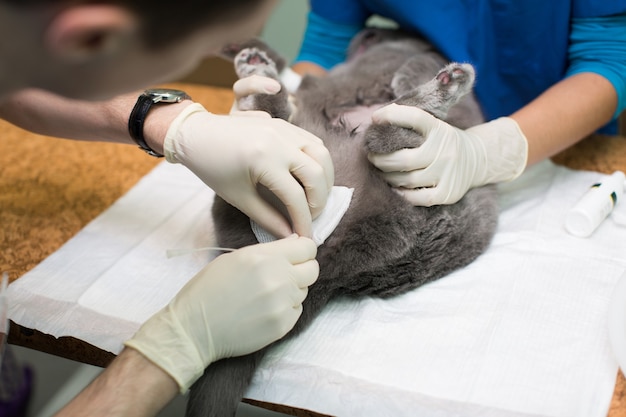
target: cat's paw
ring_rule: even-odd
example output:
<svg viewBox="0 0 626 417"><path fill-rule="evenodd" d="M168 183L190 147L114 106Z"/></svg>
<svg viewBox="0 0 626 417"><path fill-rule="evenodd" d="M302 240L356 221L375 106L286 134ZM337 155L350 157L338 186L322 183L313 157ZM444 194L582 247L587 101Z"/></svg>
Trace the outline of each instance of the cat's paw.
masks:
<svg viewBox="0 0 626 417"><path fill-rule="evenodd" d="M411 129L401 127L387 124L373 124L369 126L364 134L364 144L368 152L384 154L407 148L414 148L420 146L424 141L424 137L420 134Z"/></svg>
<svg viewBox="0 0 626 417"><path fill-rule="evenodd" d="M245 78L253 75L257 75L272 78L278 80L278 69L275 61L271 58L269 53L257 47L247 47L238 52L234 59L234 65L235 71L239 78ZM281 88L279 92L275 94L265 94L261 93L237 98L237 107L240 111L259 110L268 112L273 117L289 120L291 112L291 107L288 101L288 95L285 88Z"/></svg>
<svg viewBox="0 0 626 417"><path fill-rule="evenodd" d="M472 65L464 63L457 63L455 62L448 65L440 70L433 81L438 84L438 88L441 93L446 93L448 100L456 102L463 96L470 92L474 84L475 78L475 71Z"/></svg>
<svg viewBox="0 0 626 417"><path fill-rule="evenodd" d="M469 64L455 63L451 63L439 71L434 78L394 101L398 104L413 106L418 107L428 112L441 119L445 119L450 108L457 103L472 90L475 78L475 72L473 67Z"/></svg>
<svg viewBox="0 0 626 417"><path fill-rule="evenodd" d="M244 78L253 75L258 75L278 79L278 72L276 63L269 57L268 53L256 47L251 47L249 48L244 48L235 56L234 61L235 72L239 78Z"/></svg>

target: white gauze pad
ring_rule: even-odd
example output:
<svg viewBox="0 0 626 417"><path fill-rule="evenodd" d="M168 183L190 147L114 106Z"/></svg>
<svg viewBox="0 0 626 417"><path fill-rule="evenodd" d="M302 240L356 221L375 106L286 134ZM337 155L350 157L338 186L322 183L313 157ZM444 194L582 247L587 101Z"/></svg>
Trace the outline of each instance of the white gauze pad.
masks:
<svg viewBox="0 0 626 417"><path fill-rule="evenodd" d="M335 229L349 207L352 197L354 189L341 186L333 186L329 195L326 206L322 212L312 223L312 239L319 247ZM254 221L250 220L252 230L259 243L268 243L277 239L265 230Z"/></svg>

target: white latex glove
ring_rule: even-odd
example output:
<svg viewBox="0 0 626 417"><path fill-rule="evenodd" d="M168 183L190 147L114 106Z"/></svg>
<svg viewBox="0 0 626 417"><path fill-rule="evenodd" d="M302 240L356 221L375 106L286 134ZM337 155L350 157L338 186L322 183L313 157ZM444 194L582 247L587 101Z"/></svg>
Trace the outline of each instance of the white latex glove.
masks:
<svg viewBox="0 0 626 417"><path fill-rule="evenodd" d="M245 110L239 108L239 103L241 99L254 94L277 94L282 88L280 83L272 78L256 75L252 75L238 80L233 84L233 90L235 97L235 99L231 108L230 114L236 114L239 112L245 112Z"/></svg>
<svg viewBox="0 0 626 417"><path fill-rule="evenodd" d="M368 154L369 160L383 172L386 180L414 205L425 206L457 203L469 189L482 185L512 180L518 177L526 167L528 148L527 140L516 122L512 118L504 117L464 130L455 127L416 107L392 104L376 111L373 115L373 122L378 123L388 123L411 129L423 135L426 140L419 148L401 150L387 154Z"/></svg>
<svg viewBox="0 0 626 417"><path fill-rule="evenodd" d="M269 243L251 246L219 256L189 281L169 304L149 319L125 345L137 350L173 377L183 393L196 381L210 363L223 358L251 353L281 338L294 326L302 311L302 303L308 293L308 287L316 281L320 267L315 259L316 245L312 240L294 236Z"/></svg>
<svg viewBox="0 0 626 417"><path fill-rule="evenodd" d="M266 117L244 117L215 115L208 112L197 102L184 109L170 125L164 141L164 153L168 162L182 163L214 190L219 195L277 237L284 237L293 233L291 225L280 212L259 194L257 185L263 185L283 203L292 222L294 231L300 235L310 237L312 219L318 216L324 207L334 182L334 172L331 158L321 139L283 120Z"/></svg>

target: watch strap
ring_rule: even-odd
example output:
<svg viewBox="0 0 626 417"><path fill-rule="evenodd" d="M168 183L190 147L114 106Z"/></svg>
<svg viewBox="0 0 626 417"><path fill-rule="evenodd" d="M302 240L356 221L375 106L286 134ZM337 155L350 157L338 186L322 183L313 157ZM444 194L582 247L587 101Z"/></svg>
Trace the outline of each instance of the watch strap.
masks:
<svg viewBox="0 0 626 417"><path fill-rule="evenodd" d="M158 153L148 146L145 140L143 132L144 123L148 113L151 108L155 103L152 97L147 94L141 94L132 110L129 118L128 127L130 135L140 148L150 155L156 157L162 157L164 156Z"/></svg>
<svg viewBox="0 0 626 417"><path fill-rule="evenodd" d="M175 91L180 94L173 99L157 95L149 94L147 89L147 91L140 95L131 112L128 123L128 129L131 137L141 149L150 155L159 158L165 156L151 149L147 143L144 136L144 126L146 118L152 106L158 103L170 104L191 98L186 93L179 91Z"/></svg>

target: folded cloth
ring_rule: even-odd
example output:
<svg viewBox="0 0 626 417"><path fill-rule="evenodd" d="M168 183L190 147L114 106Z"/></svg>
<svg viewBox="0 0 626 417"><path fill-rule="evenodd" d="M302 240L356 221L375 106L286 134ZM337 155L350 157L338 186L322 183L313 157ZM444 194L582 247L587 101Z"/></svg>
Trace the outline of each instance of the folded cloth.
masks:
<svg viewBox="0 0 626 417"><path fill-rule="evenodd" d="M276 344L262 363L246 396L252 399L283 404L331 415L388 416L529 416L606 417L613 392L618 365L610 347L607 326L608 308L618 279L626 270L624 247L626 230L608 219L587 239L570 236L564 228L565 214L603 174L569 170L546 161L531 168L517 180L500 186L501 213L497 232L489 249L470 265L426 286L390 299L367 298L356 300L342 299L334 300L300 337ZM11 320L56 336L74 336L115 353L146 318L163 306L194 272L211 258L204 252L167 259L166 249L210 246L214 244L208 207L212 198L210 191L180 166L167 164L158 166L131 191L49 258L8 287Z"/></svg>
<svg viewBox="0 0 626 417"><path fill-rule="evenodd" d="M107 351L117 353L121 350L123 341L131 337L143 322L166 304L183 285L216 254L199 251L186 256L167 258L167 249L215 246L209 208L215 194L183 166L165 163L159 165L139 182L127 193L58 250L26 274L8 286L9 319L28 328L33 328L57 337L74 336Z"/></svg>
<svg viewBox="0 0 626 417"><path fill-rule="evenodd" d="M317 218L312 221L312 239L319 247L330 236L337 226L345 213L349 207L354 189L341 186L333 186L329 195L327 203L324 209ZM276 240L276 238L251 219L250 221L252 230L259 243L266 243Z"/></svg>

